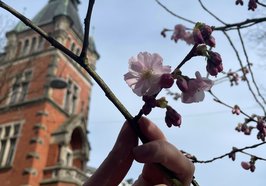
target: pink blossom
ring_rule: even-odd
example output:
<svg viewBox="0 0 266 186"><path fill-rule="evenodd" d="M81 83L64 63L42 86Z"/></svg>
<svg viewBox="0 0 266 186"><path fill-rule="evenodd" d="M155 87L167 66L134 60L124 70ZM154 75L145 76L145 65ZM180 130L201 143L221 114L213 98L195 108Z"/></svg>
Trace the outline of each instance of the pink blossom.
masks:
<svg viewBox="0 0 266 186"><path fill-rule="evenodd" d="M185 26L181 24L177 24L174 29L173 35L172 35L171 39L175 41L176 43L180 38L180 40L184 40L187 44L194 44L194 41L193 36L191 32L187 32Z"/></svg>
<svg viewBox="0 0 266 186"><path fill-rule="evenodd" d="M137 57L131 57L129 60L129 72L124 75L124 79L128 85L132 88L133 92L139 96L151 96L157 94L161 89L160 79L163 74L168 74L172 71L170 66L163 66L163 60L160 55L156 53L152 54L151 54L147 52L142 52L137 55Z"/></svg>
<svg viewBox="0 0 266 186"><path fill-rule="evenodd" d="M190 103L203 101L205 95L204 91L206 91L210 90L214 82L207 78L203 78L200 73L198 71L195 73L196 79L192 79L188 80L188 88L187 90L182 92L181 97L182 102L185 103Z"/></svg>

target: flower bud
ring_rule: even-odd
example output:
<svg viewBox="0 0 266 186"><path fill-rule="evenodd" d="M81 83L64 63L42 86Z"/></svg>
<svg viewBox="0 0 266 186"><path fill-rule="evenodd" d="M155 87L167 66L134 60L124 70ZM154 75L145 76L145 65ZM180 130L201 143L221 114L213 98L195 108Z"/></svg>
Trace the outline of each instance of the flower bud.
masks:
<svg viewBox="0 0 266 186"><path fill-rule="evenodd" d="M237 5L240 4L242 6L244 4L243 0L236 0L235 4Z"/></svg>
<svg viewBox="0 0 266 186"><path fill-rule="evenodd" d="M146 103L145 103L142 108L142 111L144 115L147 115L151 112L152 108L151 106Z"/></svg>
<svg viewBox="0 0 266 186"><path fill-rule="evenodd" d="M204 43L204 39L201 33L200 29L196 28L194 28L193 31L193 37L195 44L203 44Z"/></svg>
<svg viewBox="0 0 266 186"><path fill-rule="evenodd" d="M253 172L254 172L256 167L255 168L255 164L251 164L250 167L250 171Z"/></svg>
<svg viewBox="0 0 266 186"><path fill-rule="evenodd" d="M161 77L160 82L161 88L169 88L173 85L174 81L173 76L170 74L163 74Z"/></svg>
<svg viewBox="0 0 266 186"><path fill-rule="evenodd" d="M208 61L209 59L209 63L212 62L213 64L218 66L219 65L222 63L222 59L219 53L211 51L208 52L209 56Z"/></svg>
<svg viewBox="0 0 266 186"><path fill-rule="evenodd" d="M165 119L165 121L168 127L171 127L172 125L180 127L182 118L181 119L181 115L175 111L172 107L168 106L165 108L167 109Z"/></svg>
<svg viewBox="0 0 266 186"><path fill-rule="evenodd" d="M176 80L176 84L178 87L182 92L185 92L189 89L187 80L181 76L179 76Z"/></svg>
<svg viewBox="0 0 266 186"><path fill-rule="evenodd" d="M246 162L242 161L244 162L241 162L241 165L243 169L248 170L249 170L251 166L250 163Z"/></svg>
<svg viewBox="0 0 266 186"><path fill-rule="evenodd" d="M207 72L212 76L216 76L218 73L219 72L218 68L217 68L213 65L208 63L206 67Z"/></svg>
<svg viewBox="0 0 266 186"><path fill-rule="evenodd" d="M203 24L200 30L202 35L204 39L204 40L208 40L210 37L212 33L213 29L209 26L205 24Z"/></svg>
<svg viewBox="0 0 266 186"><path fill-rule="evenodd" d="M257 4L256 0L249 0L248 9L248 10L252 10L253 11L257 8Z"/></svg>
<svg viewBox="0 0 266 186"><path fill-rule="evenodd" d="M211 47L215 47L216 45L215 38L212 36L211 36L205 41L207 45Z"/></svg>

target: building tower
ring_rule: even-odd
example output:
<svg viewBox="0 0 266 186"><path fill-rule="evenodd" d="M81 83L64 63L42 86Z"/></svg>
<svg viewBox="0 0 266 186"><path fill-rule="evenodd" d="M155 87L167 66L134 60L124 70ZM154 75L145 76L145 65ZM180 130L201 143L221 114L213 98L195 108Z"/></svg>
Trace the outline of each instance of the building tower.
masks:
<svg viewBox="0 0 266 186"><path fill-rule="evenodd" d="M90 77L74 62L68 57L53 47L35 32L21 22L16 27L6 34L7 38L7 44L5 48L4 53L0 54L0 186L76 186L81 185L88 176L85 172L86 168L86 164L89 159L90 146L87 137L87 119L89 107L92 84ZM78 13L78 8L79 0L49 0L46 6L33 18L33 22L44 30L65 46L75 53L79 55L82 45L83 30ZM88 55L89 62L94 67L99 56L91 39ZM66 88L56 89L51 87L51 83L58 79L63 80L67 83Z"/></svg>

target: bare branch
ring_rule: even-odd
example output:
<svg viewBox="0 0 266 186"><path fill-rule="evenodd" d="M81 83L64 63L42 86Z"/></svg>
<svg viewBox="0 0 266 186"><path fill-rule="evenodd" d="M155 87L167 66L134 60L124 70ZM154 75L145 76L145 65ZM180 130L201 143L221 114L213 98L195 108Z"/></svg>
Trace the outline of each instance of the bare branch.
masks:
<svg viewBox="0 0 266 186"><path fill-rule="evenodd" d="M266 142L263 142L249 146L244 147L239 149L240 148L235 148L234 153L238 152L251 156L256 157L256 159L266 161L266 159L264 158L259 157L255 155L253 155L249 153L244 152L244 150L257 148L258 147L262 145L266 144ZM196 163L210 163L223 158L230 155L233 152L231 151L229 152L224 154L213 158L209 160L201 160L193 159L193 162Z"/></svg>
<svg viewBox="0 0 266 186"><path fill-rule="evenodd" d="M266 7L266 4L262 3L257 0L256 2L258 2L256 3L263 7Z"/></svg>
<svg viewBox="0 0 266 186"><path fill-rule="evenodd" d="M86 57L89 45L89 39L90 23L91 18L94 2L95 4L95 0L89 0L88 9L86 17L84 21L85 28L84 35L82 51L81 50L80 58L82 58Z"/></svg>
<svg viewBox="0 0 266 186"><path fill-rule="evenodd" d="M198 0L202 8L213 17L218 21L225 25L228 25L226 23L219 18L204 6L201 0Z"/></svg>
<svg viewBox="0 0 266 186"><path fill-rule="evenodd" d="M243 50L246 60L246 61L248 65L247 65L250 72L252 81L255 87L260 98L263 100L264 104L266 104L266 101L262 95L257 84L255 80L254 74L250 64L248 56L244 43L240 30L238 28L237 32L238 30L238 35L240 39Z"/></svg>
<svg viewBox="0 0 266 186"><path fill-rule="evenodd" d="M220 100L212 91L207 91L214 97L214 101L223 105L231 109L235 108L234 107L229 105L226 103ZM252 121L256 122L256 120L252 117L244 112L244 111L240 109L241 114L245 115L250 121Z"/></svg>
<svg viewBox="0 0 266 186"><path fill-rule="evenodd" d="M252 88L248 79L246 76L247 75L243 72L243 76L244 76L248 86L249 91L250 91L253 96L255 100L262 109L265 114L266 114L266 111L263 105L258 99L256 95L252 89ZM244 67L243 69L244 66L242 61L236 48L228 34L224 31L223 32L224 34L228 40L235 53L241 67L242 71L243 71Z"/></svg>
<svg viewBox="0 0 266 186"><path fill-rule="evenodd" d="M226 24L226 26L215 27L214 30L226 31L240 29L252 26L259 23L264 22L266 21L266 17L262 17L264 18L260 18L248 19L244 21L236 23L228 24Z"/></svg>
<svg viewBox="0 0 266 186"><path fill-rule="evenodd" d="M193 21L183 17L176 14L170 10L158 0L155 0L159 5L169 13L174 16L180 19L192 24L196 24L197 23Z"/></svg>

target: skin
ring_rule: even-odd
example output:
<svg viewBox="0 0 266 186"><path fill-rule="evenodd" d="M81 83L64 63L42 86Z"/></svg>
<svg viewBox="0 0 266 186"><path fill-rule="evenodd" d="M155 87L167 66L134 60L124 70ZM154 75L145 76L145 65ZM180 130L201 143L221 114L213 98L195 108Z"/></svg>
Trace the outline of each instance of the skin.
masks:
<svg viewBox="0 0 266 186"><path fill-rule="evenodd" d="M97 170L83 186L117 186L124 178L131 166L134 160L144 164L143 170L141 174L134 184L134 186L157 186L170 185L164 174L155 163L158 163L166 167L172 171L183 184L183 186L189 186L192 180L195 169L193 163L186 158L176 147L169 143L160 129L147 118L141 118L139 122L140 124L140 129L150 142L143 145L138 145L138 139L134 132L128 123L125 122L120 132L116 142L113 148L105 160Z"/></svg>

